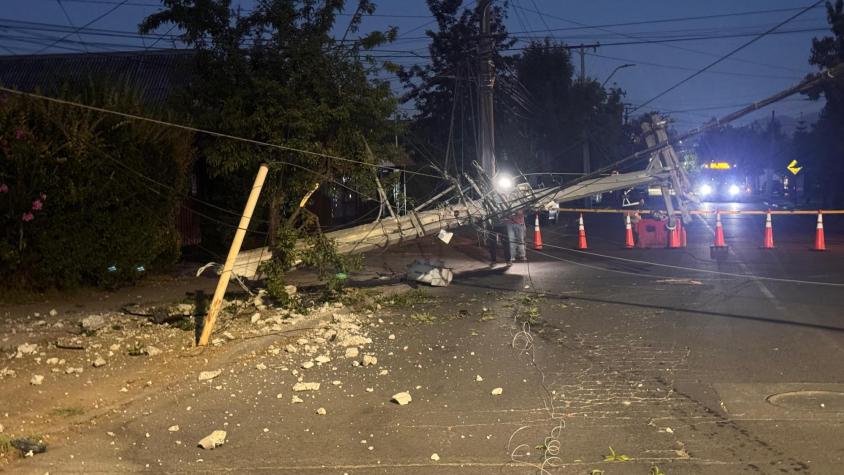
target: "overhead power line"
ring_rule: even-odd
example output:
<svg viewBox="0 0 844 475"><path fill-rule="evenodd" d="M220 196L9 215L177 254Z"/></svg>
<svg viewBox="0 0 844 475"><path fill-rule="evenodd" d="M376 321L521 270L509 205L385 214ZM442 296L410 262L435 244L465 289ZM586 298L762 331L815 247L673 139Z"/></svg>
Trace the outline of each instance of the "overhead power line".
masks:
<svg viewBox="0 0 844 475"><path fill-rule="evenodd" d="M768 35L773 33L777 29L821 4L825 0L817 0L816 2L791 16L769 29L739 46L733 49L729 52L695 72L633 109L634 112L662 97L713 67L727 59L734 54L740 51Z"/></svg>
<svg viewBox="0 0 844 475"><path fill-rule="evenodd" d="M381 169L389 169L400 170L396 167L385 166L348 158L287 146L234 135L167 121L103 108L77 102L9 88L0 86L0 91L31 98L106 114L114 115L128 119L152 123L163 126L175 128L192 132L231 140L258 146L294 152L306 155L368 166ZM409 174L439 178L440 176L405 170L401 170Z"/></svg>
<svg viewBox="0 0 844 475"><path fill-rule="evenodd" d="M74 34L77 34L81 31L102 19L106 17L118 9L125 4L129 0L123 0L118 4L117 4L102 14L96 17L88 22L84 25L78 28L74 28L74 32L70 33L59 39L50 45L48 45L43 48L34 54L39 54L49 49L56 44L61 41L65 40Z"/></svg>

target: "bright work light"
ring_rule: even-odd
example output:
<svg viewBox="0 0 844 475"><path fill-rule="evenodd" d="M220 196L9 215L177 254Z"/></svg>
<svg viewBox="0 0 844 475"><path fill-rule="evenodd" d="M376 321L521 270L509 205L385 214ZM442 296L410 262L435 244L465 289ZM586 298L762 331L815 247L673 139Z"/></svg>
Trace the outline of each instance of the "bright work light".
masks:
<svg viewBox="0 0 844 475"><path fill-rule="evenodd" d="M502 192L510 191L513 187L513 181L512 177L506 174L502 173L497 177L495 182L497 191Z"/></svg>
<svg viewBox="0 0 844 475"><path fill-rule="evenodd" d="M712 188L709 184L704 184L699 187L698 192L701 196L707 196L711 194L712 192Z"/></svg>

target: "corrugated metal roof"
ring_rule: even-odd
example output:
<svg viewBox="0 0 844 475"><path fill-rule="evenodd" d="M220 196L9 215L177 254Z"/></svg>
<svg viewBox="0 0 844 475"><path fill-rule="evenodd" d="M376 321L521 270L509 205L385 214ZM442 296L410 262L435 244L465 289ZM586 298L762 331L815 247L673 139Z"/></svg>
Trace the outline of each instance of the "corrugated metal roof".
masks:
<svg viewBox="0 0 844 475"><path fill-rule="evenodd" d="M193 51L189 50L156 50L158 51L24 55L0 56L0 85L26 91L40 90L46 92L53 92L65 84L74 85L92 80L99 81L125 81L137 89L146 103L162 104L177 87L187 84L191 76Z"/></svg>

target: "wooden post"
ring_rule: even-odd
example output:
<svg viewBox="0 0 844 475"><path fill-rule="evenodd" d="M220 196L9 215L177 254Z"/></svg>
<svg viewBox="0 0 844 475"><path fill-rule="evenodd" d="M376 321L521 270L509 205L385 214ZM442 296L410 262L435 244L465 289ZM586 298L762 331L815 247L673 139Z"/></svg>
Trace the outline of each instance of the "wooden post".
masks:
<svg viewBox="0 0 844 475"><path fill-rule="evenodd" d="M207 346L218 315L222 307L224 295L228 285L234 264L238 255L268 171L268 166L263 163L260 167L247 201L239 224L234 237L221 274L206 317L204 323L198 345Z"/></svg>

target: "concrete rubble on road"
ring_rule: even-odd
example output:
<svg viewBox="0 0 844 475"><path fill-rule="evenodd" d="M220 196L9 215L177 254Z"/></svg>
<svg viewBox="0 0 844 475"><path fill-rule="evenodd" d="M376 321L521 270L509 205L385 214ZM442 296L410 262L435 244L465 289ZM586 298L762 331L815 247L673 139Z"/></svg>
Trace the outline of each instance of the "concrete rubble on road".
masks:
<svg viewBox="0 0 844 475"><path fill-rule="evenodd" d="M499 395L503 394L503 388L497 387L498 388L494 388L491 392L491 394L496 396Z"/></svg>
<svg viewBox="0 0 844 475"><path fill-rule="evenodd" d="M406 405L408 404L413 400L409 392L400 392L392 396L391 401L395 402L399 405Z"/></svg>
<svg viewBox="0 0 844 475"><path fill-rule="evenodd" d="M107 322L104 316L99 314L95 314L84 318L80 323L83 330L89 332L96 331L106 326Z"/></svg>
<svg viewBox="0 0 844 475"><path fill-rule="evenodd" d="M207 450L216 448L225 444L227 435L226 431L220 430L216 430L198 442L198 446L202 448Z"/></svg>
<svg viewBox="0 0 844 475"><path fill-rule="evenodd" d="M222 372L222 370L213 370L209 371L203 371L199 373L198 378L199 381L204 381L211 380L219 376Z"/></svg>
<svg viewBox="0 0 844 475"><path fill-rule="evenodd" d="M320 388L320 383L316 382L298 382L293 386L292 390L298 392L307 391L318 391Z"/></svg>

